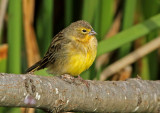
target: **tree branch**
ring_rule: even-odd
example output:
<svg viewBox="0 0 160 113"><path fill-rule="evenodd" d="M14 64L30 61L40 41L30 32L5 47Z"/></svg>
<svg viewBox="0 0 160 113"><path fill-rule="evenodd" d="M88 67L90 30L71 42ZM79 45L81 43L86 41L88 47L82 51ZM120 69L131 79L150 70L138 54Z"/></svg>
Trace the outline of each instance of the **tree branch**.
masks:
<svg viewBox="0 0 160 113"><path fill-rule="evenodd" d="M160 81L150 81L138 79L129 79L126 81L93 81L87 80L90 85L88 90L85 84L80 81L79 79L64 75L63 76L47 77L33 75L29 74L19 75L12 74L8 74L0 73L0 106L28 107L32 107L36 108L49 110L57 112L62 111L72 111L95 112L160 112Z"/></svg>

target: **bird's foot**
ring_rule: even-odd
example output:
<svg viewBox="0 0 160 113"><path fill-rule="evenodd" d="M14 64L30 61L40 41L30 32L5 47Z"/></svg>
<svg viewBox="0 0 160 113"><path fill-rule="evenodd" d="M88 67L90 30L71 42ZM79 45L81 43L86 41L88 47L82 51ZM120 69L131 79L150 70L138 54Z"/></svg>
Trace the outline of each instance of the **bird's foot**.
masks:
<svg viewBox="0 0 160 113"><path fill-rule="evenodd" d="M76 84L77 85L81 85L79 84L84 83L86 86L89 91L89 86L90 86L88 82L89 81L84 80L83 78L78 75L78 78L77 79L74 77L68 74L63 74L65 75L61 75L60 78L67 82L71 84L72 83Z"/></svg>
<svg viewBox="0 0 160 113"><path fill-rule="evenodd" d="M28 74L34 75L34 72L32 71L27 73Z"/></svg>
<svg viewBox="0 0 160 113"><path fill-rule="evenodd" d="M73 83L75 79L74 77L68 74L63 74L65 75L61 75L60 78L69 83Z"/></svg>
<svg viewBox="0 0 160 113"><path fill-rule="evenodd" d="M90 84L79 75L78 74L78 79L85 84L88 89L89 89Z"/></svg>

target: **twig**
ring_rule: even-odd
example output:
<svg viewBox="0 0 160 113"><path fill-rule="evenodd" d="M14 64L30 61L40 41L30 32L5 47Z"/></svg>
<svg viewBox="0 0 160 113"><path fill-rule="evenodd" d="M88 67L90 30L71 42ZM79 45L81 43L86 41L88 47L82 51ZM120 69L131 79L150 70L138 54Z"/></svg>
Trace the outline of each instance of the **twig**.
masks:
<svg viewBox="0 0 160 113"><path fill-rule="evenodd" d="M101 74L100 79L101 81L102 79L102 81L107 79L109 77L122 69L128 65L132 64L133 63L139 59L143 57L148 54L154 50L159 48L160 46L160 37L159 37L155 39L143 46L131 53L125 57L112 64L105 69L104 70Z"/></svg>
<svg viewBox="0 0 160 113"><path fill-rule="evenodd" d="M86 81L90 84L89 91L85 84L78 79L70 76L64 76L49 77L39 76L27 74L23 75L8 74L4 74L0 73L0 106L28 107L32 107L42 109L58 112L68 111L99 112L158 112L160 109L160 81L150 81L138 79L129 79L126 81L102 81L104 82L98 81Z"/></svg>
<svg viewBox="0 0 160 113"><path fill-rule="evenodd" d="M1 0L0 3L0 32L1 32L3 25L3 23L5 15L8 2L8 0Z"/></svg>
<svg viewBox="0 0 160 113"><path fill-rule="evenodd" d="M28 67L32 66L33 64L39 60L40 60L40 56L37 42L35 32L33 26L33 22L34 18L33 20L34 14L34 7L35 1L33 0L23 0L23 13L24 31L25 37L26 49L27 53Z"/></svg>

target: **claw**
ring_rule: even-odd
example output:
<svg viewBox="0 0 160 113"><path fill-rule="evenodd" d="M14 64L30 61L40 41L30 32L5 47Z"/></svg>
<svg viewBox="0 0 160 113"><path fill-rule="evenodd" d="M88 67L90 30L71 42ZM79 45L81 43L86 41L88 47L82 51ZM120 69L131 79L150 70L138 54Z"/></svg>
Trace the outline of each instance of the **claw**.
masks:
<svg viewBox="0 0 160 113"><path fill-rule="evenodd" d="M89 91L89 83L85 80L79 75L78 74L78 79L80 79L80 81L84 83L88 89Z"/></svg>

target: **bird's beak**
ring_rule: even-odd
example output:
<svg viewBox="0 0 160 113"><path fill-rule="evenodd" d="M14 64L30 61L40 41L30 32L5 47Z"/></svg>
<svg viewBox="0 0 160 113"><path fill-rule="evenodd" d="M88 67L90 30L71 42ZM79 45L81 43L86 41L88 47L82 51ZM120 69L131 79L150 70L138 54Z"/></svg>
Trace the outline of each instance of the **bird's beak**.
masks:
<svg viewBox="0 0 160 113"><path fill-rule="evenodd" d="M89 33L89 35L96 35L97 33L93 30L92 29Z"/></svg>

